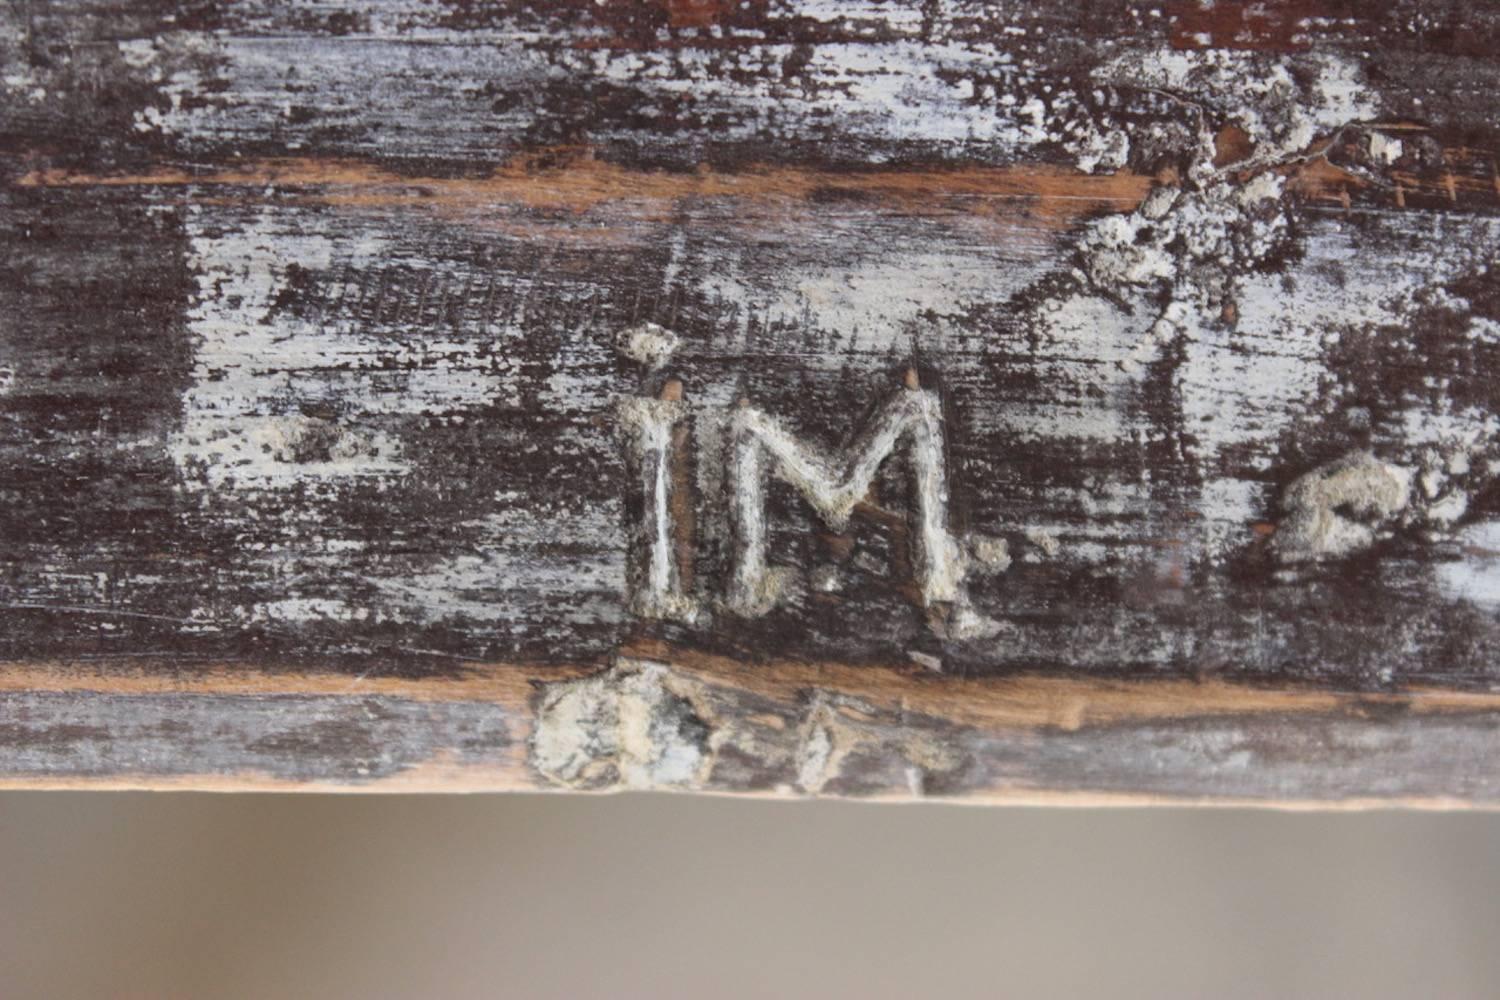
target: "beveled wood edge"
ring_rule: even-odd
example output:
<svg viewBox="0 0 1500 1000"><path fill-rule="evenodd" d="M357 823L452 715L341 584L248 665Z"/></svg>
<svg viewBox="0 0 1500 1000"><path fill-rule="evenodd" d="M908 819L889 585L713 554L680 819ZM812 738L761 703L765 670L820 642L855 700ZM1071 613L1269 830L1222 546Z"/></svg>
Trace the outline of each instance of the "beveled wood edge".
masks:
<svg viewBox="0 0 1500 1000"><path fill-rule="evenodd" d="M1500 692L1423 687L1393 692L1348 692L1302 686L1271 687L1214 679L1105 679L1026 674L960 679L905 665L880 666L779 661L748 663L641 640L625 646L613 665L490 664L466 668L458 676L415 679L315 671L283 674L230 663L162 673L170 665L114 660L0 665L0 698L61 696L97 730L107 730L111 751L127 760L139 735L121 704L169 719L184 695L208 703L218 725L185 741L169 771L122 767L108 773L79 773L71 744L58 746L55 769L24 769L0 742L0 789L418 793L662 790L776 799L822 798L1076 807L1203 806L1311 810L1487 810L1500 808L1500 798L1454 794L1490 758L1488 732L1500 716ZM552 695L593 684L609 698L619 698L644 666L653 671L654 697L678 698L702 718L716 740L766 749L766 759L796 778L739 788L703 778L657 784L589 771L558 776L536 762L535 737ZM1350 794L1235 794L1233 774L1224 793L1118 789L1134 773L1151 780L1149 750L1163 727L1207 725L1265 730L1258 738L1284 741L1315 766L1320 728L1334 722L1398 747L1395 758L1373 758L1369 768L1330 758L1327 768ZM267 700L344 712L357 727L360 709L371 697L392 705L428 706L393 730L398 744L408 732L426 741L387 773L356 777L300 776L249 767L177 766L203 748L238 751L262 738ZM950 767L931 758L967 755L973 765L936 792L886 783L851 792L840 784L839 764L823 761L813 783L807 783L805 751L814 728L825 741L852 733L860 753L909 767ZM991 773L986 755L1010 759L1048 741L1071 740L1110 755L1139 735L1141 756L1118 764L1111 788L1089 787L1090 774L1062 775L1077 787L1057 787L1057 769L1020 776ZM485 712L507 735L478 761L448 750L445 711ZM1420 723L1427 718L1474 728L1474 757L1447 775L1441 758L1422 757ZM1433 794L1369 794L1375 783L1406 766ZM339 765L314 746L282 764ZM28 715L33 725L47 724L45 706ZM1185 737L1178 753L1199 753ZM1220 766L1205 756L1205 772Z"/></svg>
<svg viewBox="0 0 1500 1000"><path fill-rule="evenodd" d="M898 794L856 795L782 793L764 790L668 789L611 788L587 791L545 787L512 775L473 773L428 776L419 772L362 784L321 781L296 782L255 774L166 776L158 775L115 775L106 777L32 778L0 775L0 792L130 792L218 794L447 795L509 794L614 796L619 795L670 795L797 803L824 801L878 805L934 804L956 806L1084 809L1177 808L1248 809L1289 813L1402 811L1500 813L1500 802L1470 800L1452 796L1408 797L1367 796L1336 799L1271 799L1201 795L1168 795L1025 789L996 789L956 796L916 797Z"/></svg>
<svg viewBox="0 0 1500 1000"><path fill-rule="evenodd" d="M647 639L624 644L612 660L660 662L709 683L774 697L809 688L854 697L906 711L934 715L959 724L992 728L1054 728L1071 731L1087 726L1147 720L1278 713L1295 714L1397 709L1414 714L1500 711L1500 692L1415 684L1396 690L1349 690L1298 683L1274 685L1211 677L1105 677L1028 672L978 677L945 675L914 664L856 664L778 659L746 661ZM391 676L372 671L356 675L332 670L269 670L243 662L197 663L187 667L164 661L125 659L58 660L40 663L0 662L0 692L71 692L139 696L187 694L220 695L318 695L348 697L377 695L427 702L489 702L524 713L538 686L588 677L609 669L610 663L485 662L465 664L451 675L425 677Z"/></svg>

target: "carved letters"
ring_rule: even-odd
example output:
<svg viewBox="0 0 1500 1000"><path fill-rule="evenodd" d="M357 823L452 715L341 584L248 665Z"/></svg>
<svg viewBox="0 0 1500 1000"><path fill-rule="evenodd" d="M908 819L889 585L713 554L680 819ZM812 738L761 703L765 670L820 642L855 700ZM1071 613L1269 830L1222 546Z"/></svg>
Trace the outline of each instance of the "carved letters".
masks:
<svg viewBox="0 0 1500 1000"><path fill-rule="evenodd" d="M950 531L941 403L937 393L920 385L913 370L883 404L847 450L829 455L800 439L779 420L742 398L728 417L727 445L721 460L732 542L726 583L716 592L686 588L684 567L677 553L691 497L681 495L682 483L673 470L687 437L682 431L693 418L674 379L658 395L621 399L618 412L625 435L632 485L639 491L640 513L634 532L630 581L632 610L641 616L694 624L705 620L710 606L741 617L762 617L786 597L785 572L769 564L766 483L772 475L789 484L831 530L845 531L856 506L867 496L882 464L900 451L908 458L913 479L909 529L913 572L921 604L934 631L949 639L972 639L995 635L1001 626L974 610L964 581L972 568L1000 569L1004 562L971 558L970 548L995 549L995 539L961 540ZM665 331L644 326L627 331L621 343L625 354L654 368L661 366L675 339Z"/></svg>

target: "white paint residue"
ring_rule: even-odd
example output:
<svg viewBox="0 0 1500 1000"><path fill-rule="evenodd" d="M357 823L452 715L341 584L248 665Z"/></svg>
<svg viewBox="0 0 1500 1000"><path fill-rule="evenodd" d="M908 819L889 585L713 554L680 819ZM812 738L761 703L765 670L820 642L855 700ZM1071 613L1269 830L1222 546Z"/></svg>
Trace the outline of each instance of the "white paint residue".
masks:
<svg viewBox="0 0 1500 1000"><path fill-rule="evenodd" d="M453 414L514 397L521 372L493 351L496 342L520 336L518 328L490 326L467 336L410 338L372 322L352 321L337 310L361 294L356 283L388 266L388 246L382 237L363 234L346 238L319 234L290 212L268 209L234 225L202 212L188 215L193 267L200 292L188 318L196 349L192 384L184 394L182 424L170 443L170 451L189 484L282 488L300 482L352 476L395 476L409 468L397 435L401 419L431 413ZM434 288L444 280L461 288L466 278L446 276L435 264ZM298 292L290 284L298 278L311 286ZM297 308L282 308L283 297Z"/></svg>
<svg viewBox="0 0 1500 1000"><path fill-rule="evenodd" d="M1354 62L1331 55L1268 56L1227 50L1130 49L1102 65L1095 79L1125 89L1151 89L1178 97L1195 136L1188 183L1156 188L1134 212L1100 219L1082 242L1083 276L1088 292L1043 306L1036 326L1051 339L1064 339L1075 328L1087 339L1084 353L1117 359L1111 398L1139 378L1170 344L1183 353L1174 369L1189 447L1207 484L1223 480L1216 461L1228 448L1250 449L1252 464L1268 470L1282 432L1315 397L1324 374L1322 333L1327 325L1349 317L1351 309L1376 309L1390 290L1391 275L1371 275L1371 288L1324 287L1316 274L1300 287L1255 270L1291 240L1281 174L1265 169L1240 182L1214 166L1216 121L1230 121L1245 131L1255 152L1235 168L1274 165L1299 152L1316 138L1376 113ZM1249 521L1260 515L1263 499L1255 489L1218 487L1200 497L1203 551L1218 554L1233 546ZM1081 167L1096 168L1095 150L1079 146Z"/></svg>
<svg viewBox="0 0 1500 1000"><path fill-rule="evenodd" d="M1426 406L1413 406L1399 412L1396 416L1402 440L1412 447L1435 447L1447 452L1474 453L1492 445L1500 436L1500 415L1480 407L1455 407L1447 396L1443 395L1440 401Z"/></svg>
<svg viewBox="0 0 1500 1000"><path fill-rule="evenodd" d="M876 218L833 219L816 227L795 223L775 232L776 240L727 252L716 248L713 260L697 267L700 293L718 306L721 337L747 336L752 328L767 325L792 326L786 346L795 350L797 331L808 338L808 349L798 364L844 366L851 351L879 355L905 354L918 344L928 350L942 350L963 333L963 312L974 303L1002 302L1055 265L1055 248L1022 228L996 234L993 221L970 218L913 221L902 253L894 256L879 249L890 234ZM836 338L837 350L827 349L828 337ZM772 247L781 259L766 253Z"/></svg>
<svg viewBox="0 0 1500 1000"><path fill-rule="evenodd" d="M454 156L467 151L493 157L499 135L516 135L535 122L533 108L524 99L501 111L491 101L455 100L456 95L473 95L502 79L511 91L522 94L564 71L550 63L546 51L553 40L546 32L525 30L512 21L485 28L438 27L432 5L419 0L373 0L358 7L362 28L317 47L316 58L308 55L308 34L285 30L274 15L250 16L255 27L241 32L174 32L168 37L174 49L212 55L201 63L215 67L201 73L190 65L172 68L160 87L171 106L151 125L186 142L238 142L274 127L293 151L301 147L308 132L331 128L347 129L346 148L386 156ZM311 116L300 121L294 116L305 109Z"/></svg>
<svg viewBox="0 0 1500 1000"><path fill-rule="evenodd" d="M253 553L271 574L287 581L279 598L252 606L203 611L211 619L293 624L375 617L401 623L464 622L524 639L562 639L582 626L617 622L625 569L616 538L621 515L618 503L539 505L518 514L499 496L496 511L476 526L475 554L400 565L399 575L386 576L375 566L361 579L375 590L367 604L349 604L298 591L305 567L339 562L365 547L359 539L337 537L318 498L331 497L330 484L359 477L382 484L412 468L400 438L411 420L462 421L466 407L484 408L515 399L521 373L502 348L522 335L519 319L506 319L509 307L464 312L464 325L442 336L404 336L401 316L414 314L420 289L450 289L440 294L460 295L473 276L446 274L439 263L430 264L433 276L414 283L409 269L390 270L392 247L364 230L345 235L315 235L293 211L267 208L249 218L190 213L187 220L200 295L187 317L195 348L191 385L184 391L181 424L168 443L187 490L238 503L283 491L297 499L284 505L282 530ZM383 295L391 308L373 310L355 304ZM531 279L508 275L505 286L519 294ZM611 378L595 378L598 394L618 389ZM546 542L564 537L574 548L565 554Z"/></svg>
<svg viewBox="0 0 1500 1000"><path fill-rule="evenodd" d="M188 483L284 486L303 479L347 475L395 474L404 470L397 441L363 423L358 431L304 416L301 407L350 398L356 403L353 415L368 416L372 409L389 408L399 395L366 393L367 404L360 408L359 367L368 367L377 343L358 334L334 336L319 325L285 312L272 317L272 307L286 280L290 264L318 273L330 269L336 254L355 268L374 266L373 247L351 248L291 223L279 225L268 212L245 228L194 233L191 256L201 293L188 318L196 344L193 383L184 394L182 424L170 441L169 449ZM329 369L354 369L347 375L330 375Z"/></svg>
<svg viewBox="0 0 1500 1000"><path fill-rule="evenodd" d="M1158 48L1129 51L1105 63L1094 75L1099 81L1134 88L1150 88L1176 95L1189 105L1202 104L1244 129L1255 148L1254 163L1272 162L1303 150L1319 136L1346 124L1372 119L1380 110L1372 92L1366 87L1357 63L1333 53L1310 53L1272 58L1256 52L1221 49L1178 50ZM1198 170L1207 175L1213 155L1213 134L1207 130L1199 137L1205 148ZM1298 78L1311 82L1299 85Z"/></svg>
<svg viewBox="0 0 1500 1000"><path fill-rule="evenodd" d="M1437 563L1433 569L1441 593L1450 600L1466 601L1487 609L1500 608L1500 520L1486 520L1468 526L1459 532L1456 539L1459 547L1459 555L1456 559Z"/></svg>
<svg viewBox="0 0 1500 1000"><path fill-rule="evenodd" d="M1188 327L1178 385L1185 423L1194 440L1193 452L1207 464L1232 447L1246 451L1254 468L1269 472L1280 459L1275 449L1284 432L1304 416L1330 375L1324 359L1328 347L1344 328L1402 323L1418 294L1461 273L1471 252L1436 234L1396 262L1360 252L1348 233L1337 222L1314 225L1303 243L1304 261L1293 276L1255 273L1241 278L1236 300L1238 308L1234 325L1203 323ZM1437 429L1418 434L1412 429L1406 435L1414 444L1438 437Z"/></svg>
<svg viewBox="0 0 1500 1000"><path fill-rule="evenodd" d="M1109 128L1101 129L1089 121L1070 132L1064 144L1067 149L1075 155L1078 168L1087 173L1110 173L1118 170L1126 165L1130 149L1129 137L1124 129Z"/></svg>
<svg viewBox="0 0 1500 1000"><path fill-rule="evenodd" d="M1368 135L1368 150L1372 159L1379 163L1390 165L1400 159L1404 152L1404 146L1402 140L1388 136L1380 131L1371 131Z"/></svg>
<svg viewBox="0 0 1500 1000"><path fill-rule="evenodd" d="M823 43L810 50L794 77L760 73L739 75L717 68L727 57L757 68L784 65L803 54L793 44L757 44L741 47L728 54L716 48L644 52L595 51L589 71L631 89L730 112L732 124L722 127L721 139L746 139L763 133L820 132L833 120L842 133L887 141L986 144L1013 152L1062 135L1042 128L1038 115L1000 102L974 103L972 78L1002 79L1001 87L1014 94L1029 83L1029 71L1015 63L1010 53L996 44L980 42L964 44L911 39L873 45L857 42Z"/></svg>
<svg viewBox="0 0 1500 1000"><path fill-rule="evenodd" d="M1250 525L1267 516L1271 491L1267 485L1256 481L1217 475L1208 479L1200 488L1196 509L1202 515L1196 537L1201 553L1216 559L1224 557L1243 547L1250 536Z"/></svg>
<svg viewBox="0 0 1500 1000"><path fill-rule="evenodd" d="M972 415L979 430L1001 430L1019 441L1070 439L1103 443L1126 441L1147 430L1148 422L1144 417L1127 417L1115 402L1139 382L1140 372L1130 362L1153 319L1145 309L1128 310L1101 296L1078 292L1045 301L1026 317L1036 341L1035 358L1026 362L1048 388L1045 399L1019 398Z"/></svg>
<svg viewBox="0 0 1500 1000"><path fill-rule="evenodd" d="M616 541L623 515L620 504L606 504L575 511L561 506L551 507L534 501L523 508L508 505L465 527L476 529L473 553L434 561L428 568L404 571L398 576L372 576L368 581L381 597L379 603L402 622L431 623L463 619L505 629L518 636L554 635L566 639L578 625L612 624L623 619L619 596L626 591L625 561ZM566 539L572 549L562 552L547 542Z"/></svg>

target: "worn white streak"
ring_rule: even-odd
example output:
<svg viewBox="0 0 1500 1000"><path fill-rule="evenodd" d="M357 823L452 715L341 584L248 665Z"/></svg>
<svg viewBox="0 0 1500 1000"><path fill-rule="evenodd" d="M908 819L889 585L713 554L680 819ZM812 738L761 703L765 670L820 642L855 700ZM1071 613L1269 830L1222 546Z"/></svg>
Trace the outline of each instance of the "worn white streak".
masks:
<svg viewBox="0 0 1500 1000"><path fill-rule="evenodd" d="M1011 153L1062 134L1048 132L1027 106L1010 103L976 103L970 75L1008 78L1019 93L1032 76L1009 52L991 42L956 43L911 39L872 44L861 42L824 43L812 49L796 79L782 79L779 74L738 75L712 69L727 56L713 49L660 52L596 52L588 69L597 76L662 100L689 97L696 103L732 112L731 124L722 130L721 139L743 139L767 132L814 133L836 119L840 132L873 139L986 144ZM794 43L748 45L728 57L748 66L781 65L798 52Z"/></svg>
<svg viewBox="0 0 1500 1000"><path fill-rule="evenodd" d="M369 355L375 344L364 336L331 337L319 326L287 314L270 323L268 318L291 263L320 272L330 267L337 253L355 267L371 267L382 246L378 241L342 246L333 239L266 215L243 228L224 231L216 227L191 234L193 262L200 290L188 323L196 344L192 384L184 395L182 425L170 441L170 452L189 480L216 486L229 482L269 486L332 476L395 474L404 468L396 441L378 431L314 427L300 411L300 405L322 403L327 397L330 376L321 374ZM303 448L306 434L327 432L328 447ZM365 393L364 398L382 400L381 407L401 406L398 394ZM201 216L189 214L190 232Z"/></svg>
<svg viewBox="0 0 1500 1000"><path fill-rule="evenodd" d="M1466 601L1487 609L1500 608L1500 521L1491 519L1474 523L1461 530L1456 537L1460 553L1459 558L1437 563L1434 568L1435 579L1442 594L1449 599Z"/></svg>

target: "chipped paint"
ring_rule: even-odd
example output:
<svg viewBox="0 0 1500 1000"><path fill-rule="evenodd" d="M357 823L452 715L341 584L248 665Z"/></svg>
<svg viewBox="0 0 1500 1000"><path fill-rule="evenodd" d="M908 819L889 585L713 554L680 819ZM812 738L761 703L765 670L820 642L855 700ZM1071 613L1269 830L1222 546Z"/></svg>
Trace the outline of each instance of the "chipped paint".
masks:
<svg viewBox="0 0 1500 1000"><path fill-rule="evenodd" d="M529 747L529 761L542 777L557 784L581 788L612 786L634 789L657 789L701 785L711 764L709 725L700 717L686 688L691 683L674 675L665 664L623 660L604 673L574 681L562 681L549 686L543 693Z"/></svg>

